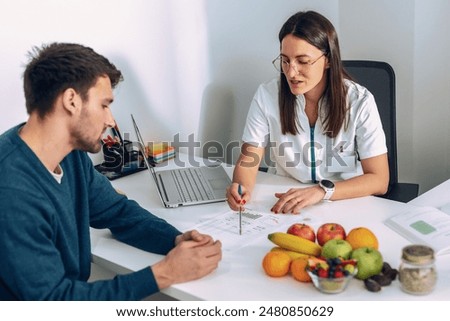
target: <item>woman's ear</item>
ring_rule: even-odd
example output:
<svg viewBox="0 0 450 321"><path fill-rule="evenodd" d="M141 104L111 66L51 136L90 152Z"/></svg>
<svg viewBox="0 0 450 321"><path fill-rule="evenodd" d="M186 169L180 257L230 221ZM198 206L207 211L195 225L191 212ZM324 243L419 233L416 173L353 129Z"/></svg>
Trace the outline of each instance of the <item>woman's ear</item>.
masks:
<svg viewBox="0 0 450 321"><path fill-rule="evenodd" d="M72 88L68 88L63 92L62 97L63 107L67 112L71 114L76 113L81 109L82 104L82 100L79 94Z"/></svg>
<svg viewBox="0 0 450 321"><path fill-rule="evenodd" d="M330 67L330 61L328 57L329 56L325 56L325 69L329 69Z"/></svg>

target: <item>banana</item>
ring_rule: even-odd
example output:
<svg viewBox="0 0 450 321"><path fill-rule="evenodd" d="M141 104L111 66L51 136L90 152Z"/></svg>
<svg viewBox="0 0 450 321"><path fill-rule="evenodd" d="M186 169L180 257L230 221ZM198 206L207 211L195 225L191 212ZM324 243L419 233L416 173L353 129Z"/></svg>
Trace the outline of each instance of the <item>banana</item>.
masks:
<svg viewBox="0 0 450 321"><path fill-rule="evenodd" d="M293 260L297 258L309 258L312 256L310 255L298 252L288 250L278 246L272 248L271 251L281 251L287 253L291 258Z"/></svg>
<svg viewBox="0 0 450 321"><path fill-rule="evenodd" d="M275 232L268 235L268 239L275 244L287 250L301 253L314 256L319 256L321 253L321 246L311 241L288 233L280 232Z"/></svg>

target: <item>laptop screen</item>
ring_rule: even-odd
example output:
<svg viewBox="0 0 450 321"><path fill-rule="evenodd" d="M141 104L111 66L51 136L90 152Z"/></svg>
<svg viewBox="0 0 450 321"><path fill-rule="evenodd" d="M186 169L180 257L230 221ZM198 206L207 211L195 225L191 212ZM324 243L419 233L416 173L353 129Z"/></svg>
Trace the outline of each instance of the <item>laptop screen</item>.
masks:
<svg viewBox="0 0 450 321"><path fill-rule="evenodd" d="M140 132L139 128L136 123L133 115L131 114L132 121L136 136L137 136L138 143L140 152L141 152L142 156L147 167L150 171L156 180L155 173L153 169L154 164L150 163L147 157L145 149L145 144Z"/></svg>

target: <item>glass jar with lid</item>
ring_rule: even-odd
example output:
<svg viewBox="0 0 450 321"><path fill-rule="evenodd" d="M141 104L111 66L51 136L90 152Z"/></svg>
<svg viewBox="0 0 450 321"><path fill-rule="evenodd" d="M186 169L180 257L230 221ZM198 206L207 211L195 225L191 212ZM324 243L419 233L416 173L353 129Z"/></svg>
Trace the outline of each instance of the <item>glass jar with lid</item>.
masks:
<svg viewBox="0 0 450 321"><path fill-rule="evenodd" d="M435 266L434 250L428 246L422 245L410 245L403 248L402 253L402 261L399 268L399 280L401 285L401 289L407 293L418 295L423 295L432 292L437 281L437 274Z"/></svg>

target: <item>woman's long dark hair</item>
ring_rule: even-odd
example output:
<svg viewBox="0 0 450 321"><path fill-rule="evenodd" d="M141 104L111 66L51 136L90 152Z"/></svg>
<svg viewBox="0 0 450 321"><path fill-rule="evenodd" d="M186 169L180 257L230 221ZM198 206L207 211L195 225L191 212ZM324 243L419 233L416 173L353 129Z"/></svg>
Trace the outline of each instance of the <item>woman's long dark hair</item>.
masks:
<svg viewBox="0 0 450 321"><path fill-rule="evenodd" d="M306 41L320 50L325 54L329 62L329 67L327 70L327 81L323 99L325 99L328 109L325 114L326 116L322 120L326 133L330 137L336 137L345 122L347 113L347 101L346 96L347 90L344 84L344 78L350 78L343 69L340 52L337 34L334 27L328 19L316 12L312 11L299 12L290 17L282 27L279 33L279 37L280 45L285 36L291 34ZM299 133L301 129L297 119L296 105L296 97L290 90L288 82L284 74L280 72L280 80L279 103L282 133L295 135Z"/></svg>

